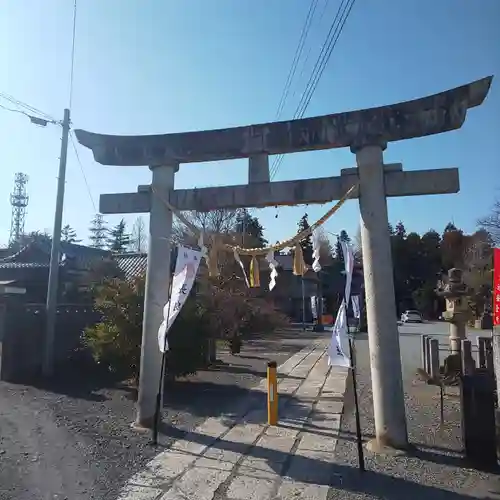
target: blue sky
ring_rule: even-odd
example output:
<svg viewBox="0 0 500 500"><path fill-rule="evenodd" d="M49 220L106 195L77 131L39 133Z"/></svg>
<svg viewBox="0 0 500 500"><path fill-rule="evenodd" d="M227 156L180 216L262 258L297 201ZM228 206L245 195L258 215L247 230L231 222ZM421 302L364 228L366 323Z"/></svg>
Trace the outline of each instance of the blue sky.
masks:
<svg viewBox="0 0 500 500"><path fill-rule="evenodd" d="M72 120L75 128L114 134L166 133L260 123L274 119L310 0L78 0L78 7ZM403 220L408 229L422 232L431 227L441 231L450 219L467 231L474 231L476 219L486 213L499 192L500 138L500 0L357 0L324 74L304 116L311 116L393 103L435 93L492 74L498 75L483 106L470 111L461 131L388 145L385 162L403 162L405 170L458 166L461 172L460 194L394 199L389 201L390 221ZM59 119L68 103L73 0L3 0L0 4L0 90ZM9 198L15 171L29 174L27 230L52 228L60 141L59 127L36 128L26 117L0 109L0 243L7 242L10 224ZM101 193L135 191L138 184L149 183L150 173L146 167L107 167L95 163L89 151L77 146L95 205ZM341 168L354 165L354 157L347 149L287 155L274 180L338 175ZM322 22L318 17L327 0L320 0L304 52L310 59L300 64L282 119L292 117L341 0L329 0ZM70 146L64 218L85 240L90 219L95 211L74 152ZM176 188L246 183L246 161L182 165L176 177ZM297 221L306 210L312 222L331 205L259 210L254 213L260 217L269 240L274 241L295 233ZM326 225L326 229L337 234L343 227L354 236L358 227L358 202L351 201ZM115 224L121 216L111 216L108 221Z"/></svg>

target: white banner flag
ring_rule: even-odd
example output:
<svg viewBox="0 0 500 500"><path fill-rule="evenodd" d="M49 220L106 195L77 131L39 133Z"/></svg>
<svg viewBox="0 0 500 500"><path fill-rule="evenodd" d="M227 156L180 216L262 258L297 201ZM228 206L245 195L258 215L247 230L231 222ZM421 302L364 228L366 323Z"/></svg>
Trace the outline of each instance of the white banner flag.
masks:
<svg viewBox="0 0 500 500"><path fill-rule="evenodd" d="M348 304L350 297L352 280L354 263L354 256L351 245L347 242L341 240L341 246L344 259L345 271L346 278L345 293L344 299L346 304Z"/></svg>
<svg viewBox="0 0 500 500"><path fill-rule="evenodd" d="M313 296L310 297L311 301L311 310L313 318L316 319L318 318L317 309L317 297Z"/></svg>
<svg viewBox="0 0 500 500"><path fill-rule="evenodd" d="M353 272L354 261L354 257L352 249L348 242L340 241L344 260L346 281L345 290L345 295L337 314L336 320L332 330L332 336L329 351L329 364L332 365L349 367L350 363L349 359L344 353L342 349L342 342L346 343L348 339L347 306L350 296Z"/></svg>
<svg viewBox="0 0 500 500"><path fill-rule="evenodd" d="M359 296L357 295L355 295L351 297L352 308L353 310L353 314L356 319L360 319L360 307Z"/></svg>
<svg viewBox="0 0 500 500"><path fill-rule="evenodd" d="M179 246L172 285L170 301L163 307L163 314L164 318L158 330L158 338L159 348L162 353L168 350L168 345L167 334L184 304L193 286L202 256L202 251L192 249L187 247Z"/></svg>
<svg viewBox="0 0 500 500"><path fill-rule="evenodd" d="M345 344L348 340L347 336L348 332L347 321L347 315L345 302L343 301L339 309L334 326L333 326L331 342L328 350L329 358L329 365L334 366L350 367L350 358L345 355L342 347L343 342Z"/></svg>

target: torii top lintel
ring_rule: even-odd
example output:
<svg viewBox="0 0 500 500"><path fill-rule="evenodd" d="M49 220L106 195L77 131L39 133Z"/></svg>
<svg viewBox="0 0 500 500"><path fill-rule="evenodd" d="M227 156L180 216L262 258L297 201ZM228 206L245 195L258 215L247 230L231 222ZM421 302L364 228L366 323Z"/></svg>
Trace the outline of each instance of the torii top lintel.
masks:
<svg viewBox="0 0 500 500"><path fill-rule="evenodd" d="M305 151L365 145L371 141L389 142L431 135L458 129L463 125L468 109L482 104L489 90L493 77L490 76L456 88L415 100L385 106L316 117L223 129L159 135L131 136L122 136L98 134L82 130L75 130L78 142L92 150L96 161L105 165L130 166L149 166L243 158L263 153L272 155Z"/></svg>

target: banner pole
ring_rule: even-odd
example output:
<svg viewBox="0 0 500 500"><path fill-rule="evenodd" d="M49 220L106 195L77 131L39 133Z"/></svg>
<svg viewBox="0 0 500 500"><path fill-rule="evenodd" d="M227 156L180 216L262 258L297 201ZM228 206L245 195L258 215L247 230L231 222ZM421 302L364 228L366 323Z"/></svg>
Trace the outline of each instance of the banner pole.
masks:
<svg viewBox="0 0 500 500"><path fill-rule="evenodd" d="M348 338L350 361L350 365L353 387L353 391L355 411L356 435L359 468L361 472L365 472L365 465L363 445L362 438L362 434L360 420L360 415L358 398L357 391L356 365L353 344L353 340L350 335Z"/></svg>
<svg viewBox="0 0 500 500"><path fill-rule="evenodd" d="M170 280L169 295L167 314L167 321L164 342L161 365L157 395L156 400L154 419L152 430L152 437L151 444L155 447L158 443L158 435L162 402L162 395L164 388L164 383L166 368L167 348L166 350L167 342L170 312L172 295L172 285L173 279Z"/></svg>
<svg viewBox="0 0 500 500"><path fill-rule="evenodd" d="M500 336L498 331L498 327L500 323L500 248L493 248L493 257L492 304L492 337L493 359L494 372L496 377L497 403L498 403L500 396Z"/></svg>

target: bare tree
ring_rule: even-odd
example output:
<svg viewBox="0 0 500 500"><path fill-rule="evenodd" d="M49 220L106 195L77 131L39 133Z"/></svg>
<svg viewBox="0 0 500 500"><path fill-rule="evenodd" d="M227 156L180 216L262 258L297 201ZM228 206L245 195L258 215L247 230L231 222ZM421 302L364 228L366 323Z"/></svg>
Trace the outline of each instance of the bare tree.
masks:
<svg viewBox="0 0 500 500"><path fill-rule="evenodd" d="M232 210L218 209L208 212L202 212L192 211L184 212L183 215L189 223L196 227L207 235L227 235L233 233L237 222L238 210ZM172 239L174 243L179 244L195 245L197 240L196 236L192 234L191 230L184 225L178 218L175 218L172 233Z"/></svg>
<svg viewBox="0 0 500 500"><path fill-rule="evenodd" d="M500 244L500 200L496 200L491 210L490 215L480 219L477 222L479 226L490 234L494 244L496 245Z"/></svg>
<svg viewBox="0 0 500 500"><path fill-rule="evenodd" d="M334 250L330 240L326 232L322 227L319 227L315 230L318 234L319 243L320 259L320 264L323 266L327 266L332 263L333 258Z"/></svg>
<svg viewBox="0 0 500 500"><path fill-rule="evenodd" d="M133 225L132 231L131 246L134 251L140 253L145 252L147 247L147 235L145 223L143 218L140 216L136 218L136 219Z"/></svg>

